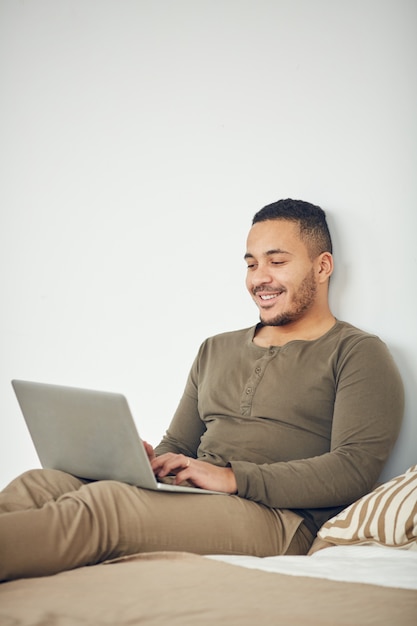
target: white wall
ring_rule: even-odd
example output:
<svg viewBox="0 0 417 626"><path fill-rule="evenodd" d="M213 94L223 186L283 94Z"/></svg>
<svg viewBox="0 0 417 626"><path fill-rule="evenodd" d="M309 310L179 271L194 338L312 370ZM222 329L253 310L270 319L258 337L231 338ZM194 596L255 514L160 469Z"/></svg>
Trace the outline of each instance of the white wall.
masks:
<svg viewBox="0 0 417 626"><path fill-rule="evenodd" d="M336 270L331 290L334 314L380 336L389 344L403 376L407 395L406 420L395 454L384 471L387 478L417 462L417 393L416 212L416 2L410 0L52 0L0 0L0 261L1 265L0 384L0 486L38 462L9 382L14 377L119 391L127 395L143 436L157 443L175 408L199 343L208 335L256 323L257 313L244 289L244 242L253 214L266 203L289 196L320 204L327 211L335 245Z"/></svg>

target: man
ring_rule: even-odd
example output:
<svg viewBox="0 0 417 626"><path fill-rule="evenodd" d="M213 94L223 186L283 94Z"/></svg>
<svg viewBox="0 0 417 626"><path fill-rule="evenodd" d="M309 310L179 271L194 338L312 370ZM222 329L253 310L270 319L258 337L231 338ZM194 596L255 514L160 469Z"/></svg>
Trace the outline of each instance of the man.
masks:
<svg viewBox="0 0 417 626"><path fill-rule="evenodd" d="M260 312L260 321L255 327L214 336L203 343L194 362L182 398L164 439L155 450L146 444L154 472L161 480L172 474L175 482L187 481L199 487L225 492L228 496L153 492L112 481L87 482L54 470L33 470L14 480L0 496L0 580L48 574L136 552L163 550L179 550L200 553L251 554L260 556L307 553L319 527L327 519L373 488L399 431L403 408L403 389L399 374L385 345L376 337L335 319L328 305L328 287L333 268L331 241L323 209L302 201L282 200L263 208L255 215L246 245L247 288Z"/></svg>

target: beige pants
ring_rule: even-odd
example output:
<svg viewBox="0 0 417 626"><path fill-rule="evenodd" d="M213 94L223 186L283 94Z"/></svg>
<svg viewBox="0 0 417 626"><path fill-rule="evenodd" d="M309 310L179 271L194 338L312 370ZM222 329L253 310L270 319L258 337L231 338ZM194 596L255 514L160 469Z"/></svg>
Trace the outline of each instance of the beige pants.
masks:
<svg viewBox="0 0 417 626"><path fill-rule="evenodd" d="M284 554L306 554L313 538L298 515L288 510L272 509L236 496L225 496L156 492L113 481L84 482L68 474L54 470L33 470L22 475L7 486L0 494L0 580L47 575L133 553L156 551L184 551L202 554L246 554L260 556Z"/></svg>

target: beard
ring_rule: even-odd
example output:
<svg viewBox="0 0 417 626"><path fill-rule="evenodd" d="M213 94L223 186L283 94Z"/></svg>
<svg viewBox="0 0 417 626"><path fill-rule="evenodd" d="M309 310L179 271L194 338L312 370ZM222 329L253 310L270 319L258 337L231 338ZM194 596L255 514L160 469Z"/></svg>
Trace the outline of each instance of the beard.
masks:
<svg viewBox="0 0 417 626"><path fill-rule="evenodd" d="M261 312L260 319L261 323L265 326L283 326L291 323L301 318L304 312L308 310L315 301L317 290L317 286L315 280L313 267L310 272L305 277L294 295L289 309L279 314L272 319L264 320Z"/></svg>

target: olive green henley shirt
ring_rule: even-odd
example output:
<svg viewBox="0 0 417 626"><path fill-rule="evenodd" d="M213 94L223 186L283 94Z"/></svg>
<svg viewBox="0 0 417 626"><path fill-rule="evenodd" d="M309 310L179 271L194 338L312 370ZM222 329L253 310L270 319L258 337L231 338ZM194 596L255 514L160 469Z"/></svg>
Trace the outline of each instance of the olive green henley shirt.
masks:
<svg viewBox="0 0 417 626"><path fill-rule="evenodd" d="M236 476L238 495L270 507L291 509L302 516L314 534L326 520L373 488L399 432L404 404L402 380L386 346L379 338L338 320L326 334L313 341L295 340L282 346L260 347L253 342L256 327L221 334L207 339L202 345L194 362L180 403L166 434L156 449L156 453L172 452L181 453L221 466L231 466Z"/></svg>

